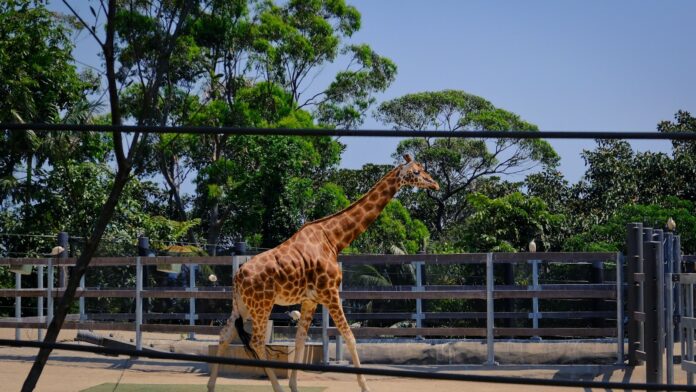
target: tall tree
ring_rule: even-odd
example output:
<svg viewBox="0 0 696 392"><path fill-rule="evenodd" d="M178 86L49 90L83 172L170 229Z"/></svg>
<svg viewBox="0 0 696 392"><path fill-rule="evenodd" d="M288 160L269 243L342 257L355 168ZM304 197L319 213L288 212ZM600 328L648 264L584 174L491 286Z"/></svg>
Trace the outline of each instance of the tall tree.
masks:
<svg viewBox="0 0 696 392"><path fill-rule="evenodd" d="M99 0L99 14L91 7L92 13L97 20L102 15L104 19L104 32L98 32L95 26L99 23L87 23L82 15L78 14L68 1L63 1L100 47L103 55L109 100L111 123L115 125L121 125L123 112L119 98L120 87L134 83L140 83L142 90L138 124L158 124L162 115L155 110L160 90L165 82L165 76L169 71L177 39L190 20L195 4L188 2L175 3L163 2L158 4L128 3L124 4L116 0ZM112 133L115 159L117 169L109 195L93 225L93 230L81 253L51 322L47 330L44 341L48 343L55 342L74 297L78 285L98 247L107 225L111 219L123 190L131 177L131 172L143 148L150 141L145 135L136 131L127 140L120 130ZM143 22L139 15L144 12L149 12L154 9L158 12L144 23L156 24L162 45L156 55L149 62L129 61L128 55L133 54L136 58L139 53L126 50L128 41L132 37L127 26ZM22 391L32 391L36 385L51 351L47 348L41 348L22 387ZM144 71L153 70L149 74Z"/></svg>
<svg viewBox="0 0 696 392"><path fill-rule="evenodd" d="M466 196L480 179L490 176L522 173L540 164L551 166L557 165L558 157L547 142L540 140L499 139L490 142L480 139L446 138L434 139L424 137L407 139L399 143L394 157L410 152L438 180L442 188L439 192L420 192L403 196L406 204L415 211L415 216L425 221L437 236L442 236L448 227L466 218L468 205ZM457 90L445 90L412 94L382 103L376 113L378 119L399 129L423 130L432 129L451 131L481 130L502 131L510 130L527 131L539 131L536 126L521 119L518 115L495 107L483 98Z"/></svg>

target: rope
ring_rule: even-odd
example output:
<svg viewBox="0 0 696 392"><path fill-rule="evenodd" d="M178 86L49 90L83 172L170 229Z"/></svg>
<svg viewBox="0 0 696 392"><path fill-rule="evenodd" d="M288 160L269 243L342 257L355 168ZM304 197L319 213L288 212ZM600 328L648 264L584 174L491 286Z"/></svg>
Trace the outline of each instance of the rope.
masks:
<svg viewBox="0 0 696 392"><path fill-rule="evenodd" d="M508 384L609 389L659 391L689 391L696 392L696 386L671 384L628 383L596 381L583 381L529 378L522 378L503 376L491 376L464 374L445 373L377 368L358 368L346 366L334 366L236 358L161 352L85 346L61 343L48 343L28 341L18 341L7 339L0 339L0 346L46 348L111 355L124 355L157 359L174 360L223 364L250 367L262 367L280 369L292 369L306 371L353 374L394 377L400 377L421 379Z"/></svg>
<svg viewBox="0 0 696 392"><path fill-rule="evenodd" d="M15 131L37 130L54 131L95 132L126 132L165 133L178 134L183 133L194 134L255 135L268 136L272 135L295 136L312 136L319 137L324 136L347 137L423 137L446 138L489 138L503 139L507 138L520 139L629 139L652 140L696 140L696 130L677 132L644 132L636 131L618 132L596 131L505 131L469 131L407 130L356 130L300 128L291 129L285 128L212 127L208 126L144 126L126 125L122 126L85 124L72 125L66 124L28 124L0 123L0 129Z"/></svg>

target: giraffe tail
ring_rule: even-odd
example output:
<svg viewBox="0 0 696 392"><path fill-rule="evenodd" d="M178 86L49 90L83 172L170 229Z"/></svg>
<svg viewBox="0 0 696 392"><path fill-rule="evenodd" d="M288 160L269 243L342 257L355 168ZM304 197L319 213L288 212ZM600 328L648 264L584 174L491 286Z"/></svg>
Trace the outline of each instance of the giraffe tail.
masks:
<svg viewBox="0 0 696 392"><path fill-rule="evenodd" d="M245 350L249 356L255 359L260 359L255 351L251 346L251 337L253 336L244 329L244 319L239 315L235 320L234 325Z"/></svg>

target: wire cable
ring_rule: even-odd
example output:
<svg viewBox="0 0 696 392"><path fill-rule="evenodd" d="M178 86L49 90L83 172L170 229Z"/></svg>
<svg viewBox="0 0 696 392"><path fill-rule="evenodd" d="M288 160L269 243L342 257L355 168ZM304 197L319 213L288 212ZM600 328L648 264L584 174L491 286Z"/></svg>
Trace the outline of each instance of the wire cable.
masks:
<svg viewBox="0 0 696 392"><path fill-rule="evenodd" d="M433 372L376 368L357 368L348 366L322 365L274 361L186 354L99 347L60 343L50 343L27 341L18 341L7 339L0 339L0 346L45 348L112 355L125 355L155 359L176 360L195 362L202 362L251 367L263 367L279 369L290 369L307 371L352 374L423 379L508 384L609 389L658 391L685 391L696 392L696 386L671 384L630 383L595 381L584 381L493 376Z"/></svg>
<svg viewBox="0 0 696 392"><path fill-rule="evenodd" d="M251 135L272 136L312 136L319 137L323 136L346 137L424 137L443 138L536 139L607 139L666 140L673 140L692 141L696 140L696 130L692 130L680 132L646 132L636 131L618 132L596 131L519 131L515 130L507 131L487 131L483 130L471 131L411 130L387 130L383 129L367 130L326 129L312 128L261 128L239 127L183 126L147 126L125 125L120 126L110 125L80 124L76 125L62 124L28 124L0 123L0 129L12 131L40 130L49 131L98 132L121 132L168 133L177 134L181 133L194 134Z"/></svg>

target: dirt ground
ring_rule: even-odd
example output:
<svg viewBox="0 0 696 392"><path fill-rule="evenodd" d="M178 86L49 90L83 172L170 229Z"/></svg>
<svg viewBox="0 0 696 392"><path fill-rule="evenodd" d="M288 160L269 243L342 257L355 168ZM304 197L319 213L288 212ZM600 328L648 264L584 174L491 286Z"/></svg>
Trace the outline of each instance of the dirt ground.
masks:
<svg viewBox="0 0 696 392"><path fill-rule="evenodd" d="M208 381L207 364L103 356L94 354L55 350L51 356L36 390L43 392L57 392L78 391L104 383L137 384L155 384L204 385ZM503 366L487 369L458 365L403 365L392 368L437 372L449 372L465 374L496 375L514 377L533 377L538 378L630 382L645 382L645 368L612 368L605 366L589 366L569 365L561 366L509 367ZM562 388L465 382L438 381L372 376L367 376L368 384L373 392L396 391L400 392L471 391L497 391L540 392L558 390ZM0 391L19 391L32 363L37 349L0 347ZM327 392L359 391L354 375L324 373L324 374L301 372L298 377L299 386L310 386L325 387ZM267 380L255 378L221 378L217 382L222 385L269 385ZM166 339L162 336L150 336L149 343L168 339L174 342L184 342L184 336L174 337L170 336ZM73 343L77 331L66 331L59 337L61 342ZM0 328L0 339L14 339L14 330ZM675 368L675 382L681 384L686 382L684 373ZM23 330L22 339L36 339L36 331ZM590 390L579 388L565 388L565 390ZM214 341L215 337L198 337ZM372 367L384 367L384 365L366 365ZM287 386L287 380L281 380L282 385Z"/></svg>

